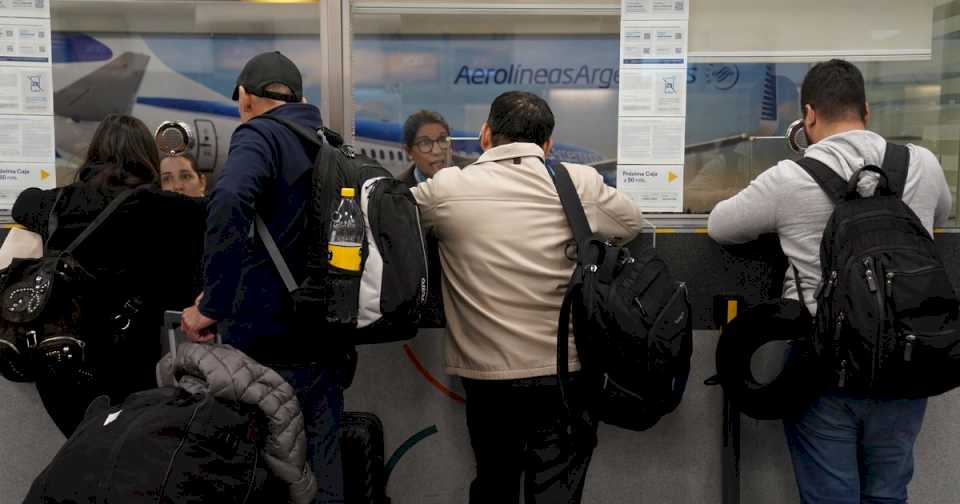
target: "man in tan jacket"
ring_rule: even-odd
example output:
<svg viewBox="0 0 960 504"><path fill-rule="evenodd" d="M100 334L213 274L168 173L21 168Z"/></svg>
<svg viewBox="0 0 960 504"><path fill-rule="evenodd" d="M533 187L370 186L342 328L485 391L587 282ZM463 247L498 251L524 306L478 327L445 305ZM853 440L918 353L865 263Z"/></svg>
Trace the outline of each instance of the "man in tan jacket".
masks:
<svg viewBox="0 0 960 504"><path fill-rule="evenodd" d="M579 503L594 442L592 432L587 443L575 441L585 437L567 435L575 424L596 426L583 407L583 381L573 372L570 394L573 417L564 409L557 383L557 325L562 299L573 270L573 236L544 160L551 148L554 117L547 102L534 94L512 91L497 97L481 130L481 145L485 152L476 163L461 170L442 170L412 190L422 211L423 226L438 238L443 272L443 297L449 335L446 353L446 372L461 377L467 396L467 424L477 464L477 475L470 488L470 504L518 503L522 479L527 504ZM629 240L639 232L643 220L640 210L626 197L604 184L600 175L591 166L567 165L594 233L598 237ZM569 369L579 370L571 333Z"/></svg>

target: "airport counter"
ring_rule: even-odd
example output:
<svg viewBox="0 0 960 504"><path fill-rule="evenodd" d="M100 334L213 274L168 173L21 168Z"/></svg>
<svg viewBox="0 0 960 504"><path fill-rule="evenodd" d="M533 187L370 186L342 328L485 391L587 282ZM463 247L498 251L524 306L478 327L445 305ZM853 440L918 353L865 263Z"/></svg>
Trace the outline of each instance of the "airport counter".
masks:
<svg viewBox="0 0 960 504"><path fill-rule="evenodd" d="M712 314L714 294L743 295L746 306L778 295L786 265L775 239L733 248L720 248L701 231L679 232L658 231L657 248L670 265L675 276L688 284L694 309L694 352L691 375L683 402L676 411L645 432L631 432L602 424L584 495L585 504L653 503L658 504L723 503L723 390L703 384L715 371L714 351L719 337ZM465 423L463 390L458 379L443 374L443 329L424 330L409 342L361 347L358 373L346 396L347 410L374 412L385 425L385 459L388 478L387 492L394 504L465 504L473 471L473 458ZM0 502L21 502L32 480L62 444L63 438L47 417L32 386L0 380ZM955 391L931 400L916 451L916 473L910 488L912 501L927 504L956 504L960 490L955 470L960 464L960 394ZM798 499L780 422L741 418L740 501L745 504L796 504ZM943 232L936 239L955 286L960 285L960 233Z"/></svg>

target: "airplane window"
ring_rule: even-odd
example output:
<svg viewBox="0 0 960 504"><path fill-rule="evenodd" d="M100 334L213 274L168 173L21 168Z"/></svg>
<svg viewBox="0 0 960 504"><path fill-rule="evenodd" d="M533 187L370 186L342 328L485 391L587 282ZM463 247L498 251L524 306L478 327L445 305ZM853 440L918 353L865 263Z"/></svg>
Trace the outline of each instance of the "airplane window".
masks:
<svg viewBox="0 0 960 504"><path fill-rule="evenodd" d="M380 150L379 152L379 156L381 160L385 160L386 158L384 151L385 150Z"/></svg>
<svg viewBox="0 0 960 504"><path fill-rule="evenodd" d="M389 151L389 158L392 162L394 159L394 153L393 151Z"/></svg>

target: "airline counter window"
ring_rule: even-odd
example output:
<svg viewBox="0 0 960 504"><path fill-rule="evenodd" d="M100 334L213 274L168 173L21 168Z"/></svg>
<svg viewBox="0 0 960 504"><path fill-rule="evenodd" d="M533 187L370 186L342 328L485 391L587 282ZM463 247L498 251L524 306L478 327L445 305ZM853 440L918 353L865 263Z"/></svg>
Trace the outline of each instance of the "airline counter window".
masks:
<svg viewBox="0 0 960 504"><path fill-rule="evenodd" d="M553 159L595 166L609 185L616 185L618 92L619 88L619 13L593 14L588 5L583 15L574 17L551 11L549 16L526 11L507 16L487 14L448 14L438 11L364 8L365 2L357 2L352 15L352 92L355 132L361 146L387 141L402 148L402 125L407 116L420 109L436 110L448 120L457 138L474 138L487 115L489 104L499 93L516 89L533 92L548 100L557 118ZM684 177L684 214L708 214L715 204L741 190L758 174L781 159L797 157L782 138L791 123L800 117L799 88L813 62L828 59L827 50L801 59L796 54L746 57L732 52L730 58L695 51L693 38L687 76ZM951 90L960 73L957 38L941 32L950 24L938 23L931 31L932 20L926 24L926 51L916 56L886 47L849 56L864 74L871 113L869 128L893 141L921 145L936 153L956 201L960 158L960 116ZM461 164L476 159L480 154L477 142L455 141L452 156ZM381 161L396 173L408 163L402 158ZM935 8L933 16L949 16L949 10ZM697 15L699 3L691 7L691 27ZM955 204L950 226L956 225L958 209Z"/></svg>
<svg viewBox="0 0 960 504"><path fill-rule="evenodd" d="M76 169L84 158L89 140L103 116L117 112L141 118L152 131L164 121L182 121L190 127L194 136L189 152L195 156L200 172L216 174L226 160L232 132L241 123L236 103L231 98L237 75L245 62L258 53L279 50L295 61L303 73L305 98L320 107L326 121L329 111L322 92L328 72L321 49L328 44L322 33L325 3L268 5L243 2L197 2L193 1L127 2L95 0L53 1L52 6L52 28L54 103L58 185L70 184ZM177 16L166 14L173 8Z"/></svg>

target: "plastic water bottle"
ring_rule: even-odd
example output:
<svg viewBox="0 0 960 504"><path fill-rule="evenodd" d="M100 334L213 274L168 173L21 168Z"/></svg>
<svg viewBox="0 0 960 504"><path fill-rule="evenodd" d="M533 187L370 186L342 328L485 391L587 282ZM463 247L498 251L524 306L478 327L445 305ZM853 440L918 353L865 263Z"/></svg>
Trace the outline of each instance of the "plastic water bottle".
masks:
<svg viewBox="0 0 960 504"><path fill-rule="evenodd" d="M361 250L365 225L361 210L354 198L356 191L352 188L341 188L341 199L336 210L332 215L331 230L328 247L328 257L330 265L342 270L353 271L360 271L361 261Z"/></svg>

